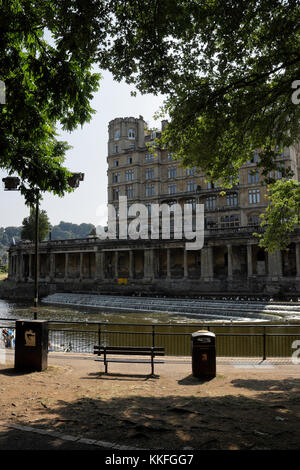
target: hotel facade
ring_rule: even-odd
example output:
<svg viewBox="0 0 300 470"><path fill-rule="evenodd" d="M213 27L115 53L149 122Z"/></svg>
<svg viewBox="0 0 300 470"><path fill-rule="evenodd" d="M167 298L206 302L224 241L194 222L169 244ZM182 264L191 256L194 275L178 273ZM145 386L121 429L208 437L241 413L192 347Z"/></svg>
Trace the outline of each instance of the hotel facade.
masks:
<svg viewBox="0 0 300 470"><path fill-rule="evenodd" d="M258 246L258 239L252 234L260 230L260 214L267 208L266 189L257 165L259 157L258 151L240 170L238 183L224 193L216 185L212 184L198 168L186 168L165 149L158 146L156 140L168 122L162 121L160 130L147 131L147 125L142 116L113 119L108 125L107 175L108 203L115 208L117 218L119 214L119 198L126 195L128 205L143 204L147 209L150 218L152 206L156 204L179 205L191 204L194 208L198 203L204 206L204 247L200 250L186 250L186 240L176 238L171 235L170 239L110 239L102 240L95 236L86 239L45 241L40 244L39 267L39 282L43 292L80 292L163 295L212 296L245 295L249 297L284 293L289 296L300 296L300 231L295 230L291 237L291 243L288 251L278 251L271 254ZM34 243L20 242L9 249L9 279L24 286L34 282ZM277 179L282 177L282 167L290 167L294 174L293 178L299 181L300 149L297 145L286 149L277 160L278 170L274 171L272 176Z"/></svg>

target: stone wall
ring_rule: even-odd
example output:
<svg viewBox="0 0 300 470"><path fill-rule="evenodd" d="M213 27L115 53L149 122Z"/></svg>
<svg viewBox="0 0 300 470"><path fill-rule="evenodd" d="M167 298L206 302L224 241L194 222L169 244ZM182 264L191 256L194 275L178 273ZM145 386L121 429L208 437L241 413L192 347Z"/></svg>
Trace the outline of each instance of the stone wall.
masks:
<svg viewBox="0 0 300 470"><path fill-rule="evenodd" d="M249 232L237 230L208 237L202 250L186 251L184 241L180 240L161 241L155 240L106 240L102 241L97 238L90 238L82 240L49 241L41 244L39 252L39 286L45 291L114 293L161 295L186 295L190 296L205 295L243 295L247 296L280 294L285 293L290 296L300 296L300 238L295 237L288 252L268 253L258 247L257 242ZM20 243L11 247L9 253L9 281L30 287L34 281L35 260L34 245L29 243Z"/></svg>

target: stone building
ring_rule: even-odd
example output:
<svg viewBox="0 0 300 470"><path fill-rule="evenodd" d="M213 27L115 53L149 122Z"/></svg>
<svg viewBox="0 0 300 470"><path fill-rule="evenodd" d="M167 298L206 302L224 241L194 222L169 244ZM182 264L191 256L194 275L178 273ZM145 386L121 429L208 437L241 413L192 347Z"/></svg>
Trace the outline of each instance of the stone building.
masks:
<svg viewBox="0 0 300 470"><path fill-rule="evenodd" d="M114 206L118 215L119 196L126 196L129 206L134 203L143 203L151 214L151 204L203 204L205 209L205 243L201 250L185 250L185 239L149 240L101 240L95 236L86 239L43 242L40 247L39 270L40 284L48 291L75 291L135 293L182 295L265 295L283 292L297 296L300 292L300 232L294 231L289 251L269 254L258 246L258 240L252 233L259 230L259 215L267 207L266 188L263 184L260 172L256 165L259 158L258 152L239 170L239 183L220 196L220 188L214 186L198 168L185 168L165 149L158 147L151 151L156 139L160 134L159 130L146 130L145 120L141 117L116 118L108 124L108 203ZM22 242L9 249L9 279L22 283L32 283L34 276L34 244ZM299 146L286 148L278 160L278 169L272 176L280 179L282 166L291 167L295 179L299 179ZM161 124L162 129L168 124L164 120Z"/></svg>

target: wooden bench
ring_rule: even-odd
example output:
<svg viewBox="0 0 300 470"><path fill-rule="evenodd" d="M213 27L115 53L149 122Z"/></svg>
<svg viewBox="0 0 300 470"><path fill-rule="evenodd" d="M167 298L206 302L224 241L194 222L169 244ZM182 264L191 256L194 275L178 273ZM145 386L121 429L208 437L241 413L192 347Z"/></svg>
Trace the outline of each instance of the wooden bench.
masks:
<svg viewBox="0 0 300 470"><path fill-rule="evenodd" d="M103 362L105 366L105 374L108 370L108 362L123 363L147 363L151 364L151 375L154 375L154 364L160 363L164 363L164 361L155 359L156 356L161 356L165 355L163 347L142 347L120 346L109 346L95 345L94 348L94 354L96 354L103 357L95 359L97 361ZM116 355L121 356L125 355L138 356L150 356L150 358L126 358L126 359L114 357L115 358L107 357L112 355Z"/></svg>

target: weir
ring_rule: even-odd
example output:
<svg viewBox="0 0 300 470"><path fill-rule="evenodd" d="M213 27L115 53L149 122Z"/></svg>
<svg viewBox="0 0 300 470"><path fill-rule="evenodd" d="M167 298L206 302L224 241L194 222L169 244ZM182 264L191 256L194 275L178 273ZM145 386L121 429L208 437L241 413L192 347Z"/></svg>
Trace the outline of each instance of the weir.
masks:
<svg viewBox="0 0 300 470"><path fill-rule="evenodd" d="M135 297L127 296L116 296L62 293L56 293L46 297L41 301L46 304L91 307L97 309L106 310L146 312L161 312L180 315L221 319L248 320L281 320L300 319L300 305L297 303L292 303L281 304L273 302L229 301L204 300L169 298Z"/></svg>

